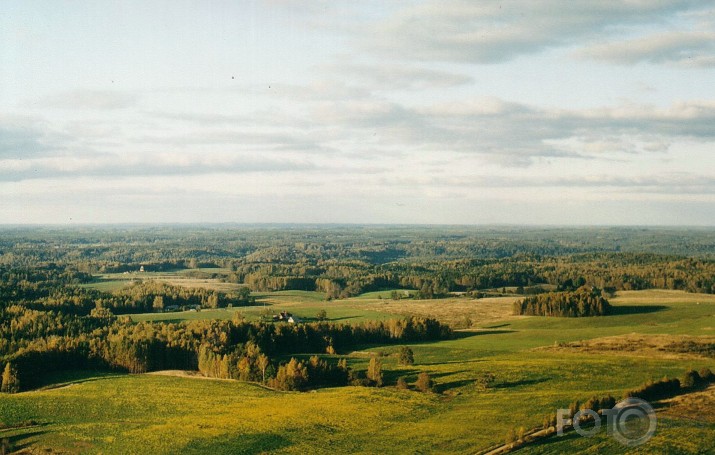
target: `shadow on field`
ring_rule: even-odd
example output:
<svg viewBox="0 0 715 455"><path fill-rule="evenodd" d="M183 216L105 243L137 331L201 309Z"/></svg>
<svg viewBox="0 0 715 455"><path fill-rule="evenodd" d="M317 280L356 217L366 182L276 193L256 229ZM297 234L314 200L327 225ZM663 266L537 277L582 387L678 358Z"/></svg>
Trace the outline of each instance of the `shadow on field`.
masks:
<svg viewBox="0 0 715 455"><path fill-rule="evenodd" d="M506 327L511 325L511 323L501 323L503 324L499 324L487 326L483 327L486 329L496 329Z"/></svg>
<svg viewBox="0 0 715 455"><path fill-rule="evenodd" d="M33 446L35 442L33 438L47 433L47 431L42 430L34 431L12 436L1 436L0 439L0 453L13 453L20 452Z"/></svg>
<svg viewBox="0 0 715 455"><path fill-rule="evenodd" d="M482 363L488 361L484 359L472 359L470 360L451 360L447 361L429 362L419 362L415 363L415 367L424 366L446 365L453 364L457 364L461 365L471 363Z"/></svg>
<svg viewBox="0 0 715 455"><path fill-rule="evenodd" d="M122 373L109 371L81 370L66 370L53 373L33 384L29 390L35 390L40 391L49 390L66 387L73 385L92 382L126 376L126 373Z"/></svg>
<svg viewBox="0 0 715 455"><path fill-rule="evenodd" d="M462 331L454 331L454 339L460 339L472 337L477 336L487 335L502 334L507 334L516 332L516 330L506 329L497 330L473 329Z"/></svg>
<svg viewBox="0 0 715 455"><path fill-rule="evenodd" d="M204 454L209 453L213 455L226 454L254 454L259 453L272 452L292 445L291 440L280 434L272 433L255 433L251 434L235 435L233 434L223 435L211 438L193 440L180 451L181 455L194 454Z"/></svg>
<svg viewBox="0 0 715 455"><path fill-rule="evenodd" d="M541 377L543 378L525 379L514 381L506 381L494 384L491 388L498 389L503 389L516 387L537 384L549 381L551 379L546 377Z"/></svg>
<svg viewBox="0 0 715 455"><path fill-rule="evenodd" d="M619 315L642 314L654 313L668 309L668 306L658 305L619 305L617 306L612 306L611 310L609 315L614 316Z"/></svg>
<svg viewBox="0 0 715 455"><path fill-rule="evenodd" d="M411 370L383 370L383 378L384 384L388 386L395 385L399 377L403 377L408 383L412 383L416 381L418 376L421 371L418 367ZM455 371L436 373L429 373L432 380L437 380L441 377L467 373L471 370L458 370L460 371ZM458 387L458 385L452 385L454 386L445 387L445 391L450 388ZM467 383L473 383L475 379L466 380ZM445 385L458 381L442 383ZM437 386L442 386L442 384L437 384Z"/></svg>
<svg viewBox="0 0 715 455"><path fill-rule="evenodd" d="M456 380L442 383L436 383L433 389L435 393L443 393L449 390L475 384L476 380L474 379L464 379L460 380Z"/></svg>
<svg viewBox="0 0 715 455"><path fill-rule="evenodd" d="M568 431L570 432L566 432L561 436L553 436L545 438L541 438L531 443L529 443L527 447L541 447L546 448L550 446L555 444L562 443L563 445L559 448L562 450L569 447L569 444L584 437L573 431ZM561 453L559 452L552 452L550 451L546 453Z"/></svg>

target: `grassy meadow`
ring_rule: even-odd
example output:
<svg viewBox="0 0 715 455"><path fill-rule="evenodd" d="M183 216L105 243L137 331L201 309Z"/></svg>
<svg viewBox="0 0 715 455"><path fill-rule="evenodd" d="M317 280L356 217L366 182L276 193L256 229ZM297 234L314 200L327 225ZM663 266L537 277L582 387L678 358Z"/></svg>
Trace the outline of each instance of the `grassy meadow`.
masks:
<svg viewBox="0 0 715 455"><path fill-rule="evenodd" d="M0 430L0 438L10 438L16 449L66 453L384 453L474 453L501 444L510 429L539 427L544 416L576 399L584 401L593 395L612 394L616 397L650 379L681 375L689 368L715 367L715 359L654 351L643 354L637 346L605 352L580 348L580 341L637 334L671 336L715 336L715 296L671 291L622 291L611 301L616 311L612 316L583 318L512 317L512 297L473 299L461 297L431 301L390 300L380 293L327 303L319 293L290 292L258 294L259 306L196 312L136 315L133 320L183 319L232 316L237 309L247 318L258 318L264 309L287 310L308 318L325 308L331 321L348 322L391 317L397 314L431 315L453 322L471 318L471 325L452 340L411 345L416 363L410 367L397 365L398 346L371 346L330 358L345 356L353 369L365 369L371 355L381 356L386 386L381 388L349 387L329 388L303 393L271 391L253 383L151 374L139 375L80 373L56 377L56 386L14 395L0 395L0 421L6 428L33 420L37 425ZM658 409L659 427L651 442L627 453L703 453L715 451L715 420L702 413L715 399L712 389ZM569 435L522 448L518 453L624 453L628 450L603 432L592 439ZM401 375L411 384L423 370L435 380L435 393L399 390L393 386ZM481 387L479 379L491 374L496 378L488 388Z"/></svg>

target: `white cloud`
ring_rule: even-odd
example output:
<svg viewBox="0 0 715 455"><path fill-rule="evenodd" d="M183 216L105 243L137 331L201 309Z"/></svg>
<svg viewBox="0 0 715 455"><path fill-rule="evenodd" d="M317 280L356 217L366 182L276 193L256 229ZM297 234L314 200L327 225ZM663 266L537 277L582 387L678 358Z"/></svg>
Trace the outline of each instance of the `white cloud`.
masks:
<svg viewBox="0 0 715 455"><path fill-rule="evenodd" d="M347 63L342 62L318 68L319 71L327 71L331 73L348 79L352 82L368 88L369 90L381 92L386 91L442 89L469 84L473 81L472 77L462 74L458 74L429 68L400 64L369 64Z"/></svg>
<svg viewBox="0 0 715 455"><path fill-rule="evenodd" d="M507 61L522 55L530 54L554 47L566 47L606 36L630 27L667 21L676 14L711 6L711 2L693 0L629 1L605 0L601 1L581 0L564 1L556 0L521 0L498 2L475 2L464 0L449 1L431 1L404 8L373 27L369 27L367 48L387 54L395 58L428 61L444 61L497 63Z"/></svg>
<svg viewBox="0 0 715 455"><path fill-rule="evenodd" d="M638 38L592 45L581 50L577 55L622 64L633 64L641 62L645 62L658 64L665 63L688 67L715 67L715 32L667 32Z"/></svg>
<svg viewBox="0 0 715 455"><path fill-rule="evenodd" d="M171 10L171 20L165 20L163 8L148 4L137 16L131 6L94 5L94 13L119 19L96 25L79 6L68 12L23 3L28 13L0 16L0 28L8 40L36 19L50 25L19 53L0 55L0 199L0 222L75 214L75 218L121 221L183 220L409 222L571 222L560 201L585 220L601 220L609 209L620 213L614 222L636 220L645 200L652 203L639 220L657 221L657 211L666 209L702 224L711 218L715 155L715 102L711 91L714 32L711 2L702 0L616 1L517 0L498 2L453 1L356 2L346 6L332 2L259 2L250 6L189 4ZM83 27L57 27L59 15ZM600 216L579 205L599 204Z"/></svg>

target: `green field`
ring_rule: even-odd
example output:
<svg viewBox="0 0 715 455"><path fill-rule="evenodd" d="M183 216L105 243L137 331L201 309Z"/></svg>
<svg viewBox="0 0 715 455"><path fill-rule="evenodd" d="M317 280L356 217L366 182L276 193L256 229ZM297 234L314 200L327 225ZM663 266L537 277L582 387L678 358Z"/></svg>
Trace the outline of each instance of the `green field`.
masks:
<svg viewBox="0 0 715 455"><path fill-rule="evenodd" d="M382 320L397 316L395 314L352 304L347 301L339 301L327 302L324 293L304 291L277 291L279 292L252 293L256 298L256 305L229 308L213 309L204 309L198 312L190 311L163 313L151 313L139 314L130 316L135 322L146 321L165 321L176 322L184 320L205 319L232 319L238 313L248 321L258 321L264 313L268 312L274 314L284 311L290 312L304 321L310 321L315 320L319 310L326 310L328 322L357 323L369 320Z"/></svg>
<svg viewBox="0 0 715 455"><path fill-rule="evenodd" d="M387 386L379 389L359 387L330 388L306 393L283 393L242 382L153 375L75 375L56 378L62 387L0 396L0 422L10 426L33 419L38 425L19 429L0 430L0 437L11 438L16 448L51 449L61 453L395 453L471 453L500 444L510 429L540 426L543 416L578 399L610 393L618 397L649 379L681 375L688 368L715 367L715 360L685 355L646 355L638 350L594 353L554 348L557 344L627 334L715 335L715 296L668 291L623 292L612 300L617 312L612 316L576 319L510 316L510 299L489 301L493 307L504 306L503 318L482 323L477 319L473 329L462 332L453 340L413 345L416 364L409 367L397 365L397 346L371 346L365 351L345 353L352 368L364 369L371 353L382 355ZM260 303L310 316L324 307L330 320L345 321L392 316L396 310L376 311L383 304L375 297L327 302L317 293L286 292L258 295ZM654 439L634 453L702 453L715 451L715 422L664 414ZM571 435L524 448L517 453L625 453L627 449L603 434L587 439ZM392 385L400 375L412 383L420 371L429 372L436 382L435 393L396 390ZM233 316L233 309L134 316L135 320ZM443 305L479 305L481 301L459 298L430 302L436 314L444 313ZM495 375L495 381L486 391L474 383L487 372ZM411 313L410 304L422 312L424 301L400 301L401 311ZM245 315L259 315L263 305L238 309Z"/></svg>

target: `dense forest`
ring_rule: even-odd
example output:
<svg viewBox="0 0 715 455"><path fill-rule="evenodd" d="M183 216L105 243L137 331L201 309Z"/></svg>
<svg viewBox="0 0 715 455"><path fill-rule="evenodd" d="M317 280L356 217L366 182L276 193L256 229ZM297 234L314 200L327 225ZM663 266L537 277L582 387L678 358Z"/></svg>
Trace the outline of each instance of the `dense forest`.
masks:
<svg viewBox="0 0 715 455"><path fill-rule="evenodd" d="M227 227L83 228L70 231L57 228L4 229L0 238L0 273L45 273L36 268L59 268L66 276L56 278L75 284L90 281L93 274L134 271L142 267L151 271L186 269L194 271L196 277L219 278L228 282L245 284L252 291L304 290L325 292L328 298L343 298L381 289L398 288L417 290L417 298L439 297L451 292L466 292L513 286L529 287L538 284L547 284L566 291L586 285L608 290L635 290L656 288L715 293L715 233L712 229L570 228L515 228L321 227ZM119 313L145 311L153 302L126 300L109 304ZM231 296L222 302L222 296L207 296L188 298L194 305L198 298L205 307L230 304ZM229 270L219 275L209 272L210 268ZM235 299L245 302L245 294Z"/></svg>
<svg viewBox="0 0 715 455"><path fill-rule="evenodd" d="M543 294L527 297L520 301L514 302L514 313L518 315L529 315L548 316L571 317L602 316L607 315L610 311L610 305L606 299L602 296L602 292L597 288L587 287L585 286L573 292L564 292Z"/></svg>
<svg viewBox="0 0 715 455"><path fill-rule="evenodd" d="M327 227L286 226L130 227L32 228L1 228L0 239L0 364L4 392L36 387L52 371L70 368L96 368L140 372L162 369L195 369L209 376L255 380L283 389L301 389L327 384L379 384L375 364L372 376L358 377L343 361L333 365L318 357L305 361L290 358L291 354L338 353L366 343L401 343L450 337L450 329L434 320L417 318L341 326L325 322L293 325L237 321L197 321L181 323L134 323L124 315L177 308L194 309L249 305L255 303L250 291L315 290L324 292L327 299L340 299L375 290L411 290L410 298L427 299L457 294L472 299L491 293L508 291L528 296L514 307L517 313L531 315L584 316L608 314L609 306L605 297L617 290L660 288L715 294L715 232L711 229L663 229L609 228L587 229L337 226ZM135 274L139 271L187 271L187 276L240 284L235 292L181 286L137 278L128 286L111 292L88 287L100 273Z"/></svg>
<svg viewBox="0 0 715 455"><path fill-rule="evenodd" d="M359 377L353 376L345 364L331 365L317 358L309 364L312 374L303 374L301 380L293 385L286 384L286 371L291 378L291 369L295 362L279 362L280 358L293 354L308 353L340 353L360 345L401 343L442 339L451 337L451 329L435 320L422 318L395 319L384 322L371 322L358 325L334 324L326 322L290 325L236 321L193 321L179 324L145 323L134 324L128 319L110 315L78 316L24 309L16 305L3 310L3 342L0 352L0 371L8 370L1 387L8 391L24 390L41 384L49 373L69 369L101 369L139 373L167 369L197 370L210 377L265 381L270 378L278 389L299 389L324 384L345 385L350 378L359 381Z"/></svg>

